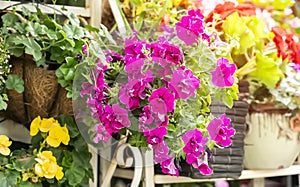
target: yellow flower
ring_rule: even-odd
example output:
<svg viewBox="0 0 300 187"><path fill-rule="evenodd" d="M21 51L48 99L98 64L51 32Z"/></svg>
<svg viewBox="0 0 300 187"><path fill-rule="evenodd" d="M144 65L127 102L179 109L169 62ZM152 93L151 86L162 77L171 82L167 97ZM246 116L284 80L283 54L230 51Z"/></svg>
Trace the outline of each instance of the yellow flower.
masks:
<svg viewBox="0 0 300 187"><path fill-rule="evenodd" d="M12 143L7 136L3 135L0 135L0 152L1 154L6 156L10 154L10 149L8 148Z"/></svg>
<svg viewBox="0 0 300 187"><path fill-rule="evenodd" d="M56 126L60 126L57 120L56 121L53 117L51 118L47 118L49 119L43 118L40 124L39 128L41 132L48 132L48 131Z"/></svg>
<svg viewBox="0 0 300 187"><path fill-rule="evenodd" d="M68 133L68 130L66 126L62 127L61 126L57 126L53 128L49 131L49 134L46 140L49 145L53 147L57 147L62 143L66 145L68 145L69 141L70 141L70 137Z"/></svg>
<svg viewBox="0 0 300 187"><path fill-rule="evenodd" d="M54 178L54 177L58 180L62 179L62 178L64 175L62 171L62 167L58 166L56 162L56 158L53 156L51 151L44 151L37 154L37 156L36 161L39 162L35 164L34 170L36 174L40 177L44 177L50 179Z"/></svg>
<svg viewBox="0 0 300 187"><path fill-rule="evenodd" d="M56 177L57 180L59 180L63 178L64 174L62 170L63 170L63 168L58 166L58 169L55 177Z"/></svg>
<svg viewBox="0 0 300 187"><path fill-rule="evenodd" d="M38 133L40 124L41 124L41 117L39 116L37 117L31 122L30 129L30 136L34 136Z"/></svg>

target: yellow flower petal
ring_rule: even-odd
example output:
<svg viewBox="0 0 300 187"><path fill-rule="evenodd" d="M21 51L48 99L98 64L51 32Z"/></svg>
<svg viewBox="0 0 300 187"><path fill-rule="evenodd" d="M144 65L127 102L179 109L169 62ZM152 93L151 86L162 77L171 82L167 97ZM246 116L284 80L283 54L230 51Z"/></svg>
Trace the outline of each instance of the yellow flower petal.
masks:
<svg viewBox="0 0 300 187"><path fill-rule="evenodd" d="M65 126L63 127L62 128L63 132L64 132L63 136L61 136L62 143L66 145L68 145L68 144L70 140L70 138L67 127Z"/></svg>
<svg viewBox="0 0 300 187"><path fill-rule="evenodd" d="M53 138L50 136L49 135L46 139L47 144L48 144L53 147L58 147L60 145L60 141L56 140L58 139Z"/></svg>
<svg viewBox="0 0 300 187"><path fill-rule="evenodd" d="M6 147L8 147L12 144L11 140L10 142L8 137L4 135L0 135L0 145L2 145Z"/></svg>
<svg viewBox="0 0 300 187"><path fill-rule="evenodd" d="M40 131L44 132L48 132L49 130L57 126L59 126L59 125L58 121L53 118L49 118L49 119L44 118L41 122L40 127L39 126Z"/></svg>
<svg viewBox="0 0 300 187"><path fill-rule="evenodd" d="M39 177L43 177L44 175L43 168L42 170L42 165L38 163L36 164L35 165L34 169L35 175L36 173Z"/></svg>
<svg viewBox="0 0 300 187"><path fill-rule="evenodd" d="M64 173L63 175L62 169L61 167L57 165L56 160L51 151L44 151L37 154L37 156L36 161L39 162L35 164L35 168L34 170L36 174L40 177L44 177L50 179L56 177L58 181L59 180L63 177Z"/></svg>
<svg viewBox="0 0 300 187"><path fill-rule="evenodd" d="M61 180L63 178L64 174L62 171L63 168L62 167L58 167L58 169L55 177L56 177L57 180Z"/></svg>
<svg viewBox="0 0 300 187"><path fill-rule="evenodd" d="M69 145L68 144L70 140L70 136L69 136L67 127L55 126L57 127L52 128L49 132L49 134L47 138L47 142L50 146L57 147L59 146L61 142L65 144L65 145Z"/></svg>
<svg viewBox="0 0 300 187"><path fill-rule="evenodd" d="M3 155L8 156L10 153L10 149L8 148L12 143L7 136L3 135L0 135L0 153Z"/></svg>
<svg viewBox="0 0 300 187"><path fill-rule="evenodd" d="M8 156L10 153L10 149L6 147L0 146L0 153L3 155Z"/></svg>
<svg viewBox="0 0 300 187"><path fill-rule="evenodd" d="M38 133L40 124L41 123L41 119L39 115L38 117L35 118L32 122L30 126L30 136L34 136Z"/></svg>

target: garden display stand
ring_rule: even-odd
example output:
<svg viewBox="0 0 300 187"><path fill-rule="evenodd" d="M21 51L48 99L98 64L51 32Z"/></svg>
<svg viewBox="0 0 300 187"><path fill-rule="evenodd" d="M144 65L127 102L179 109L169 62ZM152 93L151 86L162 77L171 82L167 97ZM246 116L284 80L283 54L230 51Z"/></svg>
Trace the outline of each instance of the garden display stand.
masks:
<svg viewBox="0 0 300 187"><path fill-rule="evenodd" d="M184 183L206 182L219 180L222 178L214 179L193 179L189 177L178 176L180 177L166 175L156 174L154 173L153 156L153 151L151 150L143 154L136 148L129 145L130 144L121 143L118 147L111 162L107 162L104 158L100 162L102 166L101 169L102 178L100 179L101 187L109 187L112 177L117 177L132 180L130 187L138 187L141 182L143 187L155 187L155 184L161 184ZM294 175L298 175L300 180L300 154L298 157L298 163L287 168L270 170L243 170L241 176L236 180L253 179L253 187L264 187L265 183L264 179L269 177L273 177ZM133 157L129 157L124 160L124 151L126 148L130 149L133 153ZM138 163L138 167L134 167L133 163ZM232 180L234 179L228 178L223 178L226 180ZM132 169L124 169L130 167ZM121 167L117 168L118 164ZM143 167L140 167L142 163Z"/></svg>

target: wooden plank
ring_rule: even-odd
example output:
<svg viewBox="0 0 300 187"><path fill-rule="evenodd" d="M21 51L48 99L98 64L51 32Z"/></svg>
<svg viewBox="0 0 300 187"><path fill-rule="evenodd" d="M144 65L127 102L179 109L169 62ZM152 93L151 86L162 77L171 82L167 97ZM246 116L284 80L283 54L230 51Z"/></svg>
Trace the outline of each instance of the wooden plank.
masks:
<svg viewBox="0 0 300 187"><path fill-rule="evenodd" d="M63 13L67 15L71 13L85 17L91 17L90 8L80 7L71 6L53 5L46 5L48 6L39 5L39 6L43 13L49 14L53 14L54 12L54 8L58 10L62 10L62 8L68 9L66 10L68 11L62 11ZM13 1L0 1L0 9L3 9L9 6L20 3L21 2ZM29 4L25 4L17 5L17 10L21 10L21 7L24 6L30 10L31 12L35 12L35 5L37 4L31 3L27 3ZM56 11L56 14L61 14L61 12ZM53 8L50 8L51 7Z"/></svg>
<svg viewBox="0 0 300 187"><path fill-rule="evenodd" d="M155 187L154 174L155 176L154 170L153 153L153 149L149 150L147 150L144 155L144 174L143 187Z"/></svg>
<svg viewBox="0 0 300 187"><path fill-rule="evenodd" d="M265 179L263 178L257 178L253 180L252 183L252 187L265 187Z"/></svg>
<svg viewBox="0 0 300 187"><path fill-rule="evenodd" d="M98 164L99 166L98 161L99 163L98 157L99 159L98 154L97 149L96 149L90 145L89 146L89 150L92 154L92 158L90 162L92 166L93 169L94 181L90 181L89 186L90 187L98 187Z"/></svg>
<svg viewBox="0 0 300 187"><path fill-rule="evenodd" d="M90 24L95 27L99 28L100 26L102 14L102 0L94 0L90 2L91 3L86 5L91 5L86 7L90 9Z"/></svg>
<svg viewBox="0 0 300 187"><path fill-rule="evenodd" d="M300 174L300 165L293 165L287 168L272 170L243 170L242 175L238 178L239 180L246 179L250 179L263 178L281 176L293 175L297 175ZM174 177L166 175L156 175L154 176L155 182L155 184L159 184L178 183L182 183L201 182L214 181L219 179L192 179L188 177L178 176L180 177ZM223 179L226 180L233 180L231 179Z"/></svg>

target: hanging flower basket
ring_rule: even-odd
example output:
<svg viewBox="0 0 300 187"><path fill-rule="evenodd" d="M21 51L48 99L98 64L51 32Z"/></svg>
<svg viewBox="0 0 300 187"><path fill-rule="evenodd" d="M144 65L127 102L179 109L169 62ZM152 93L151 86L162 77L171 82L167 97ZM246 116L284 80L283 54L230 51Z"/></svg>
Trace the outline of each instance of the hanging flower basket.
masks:
<svg viewBox="0 0 300 187"><path fill-rule="evenodd" d="M66 98L65 90L58 85L57 78L55 74L55 70L48 69L37 67L34 61L30 58L12 58L11 62L13 66L12 70L12 74L18 75L24 82L24 93L18 93L14 90L8 90L8 95L9 99L8 103L8 107L6 111L6 116L18 122L23 124L27 124L31 121L37 116L46 117L55 116L62 113L67 114L72 114L72 104L71 100Z"/></svg>
<svg viewBox="0 0 300 187"><path fill-rule="evenodd" d="M300 150L299 131L295 128L295 124L291 118L291 112L285 108L276 108L271 105L261 105L256 108L252 108L251 111L247 117L247 122L249 129L246 135L245 140L245 157L244 164L247 169L271 169L284 168L288 167L292 165L298 155Z"/></svg>

